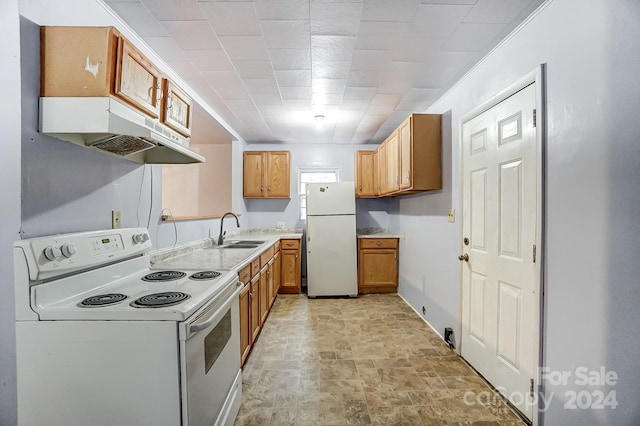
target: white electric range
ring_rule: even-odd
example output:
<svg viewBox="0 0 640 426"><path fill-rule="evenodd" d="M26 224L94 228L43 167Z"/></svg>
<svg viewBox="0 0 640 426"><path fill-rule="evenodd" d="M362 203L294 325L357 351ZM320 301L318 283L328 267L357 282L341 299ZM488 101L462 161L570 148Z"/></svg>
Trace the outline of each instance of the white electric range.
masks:
<svg viewBox="0 0 640 426"><path fill-rule="evenodd" d="M233 423L241 401L241 384L238 297L240 290L237 270L150 270L148 252L151 247L147 229L133 228L59 235L17 241L14 245L18 398L18 420L20 425L178 425L189 426Z"/></svg>

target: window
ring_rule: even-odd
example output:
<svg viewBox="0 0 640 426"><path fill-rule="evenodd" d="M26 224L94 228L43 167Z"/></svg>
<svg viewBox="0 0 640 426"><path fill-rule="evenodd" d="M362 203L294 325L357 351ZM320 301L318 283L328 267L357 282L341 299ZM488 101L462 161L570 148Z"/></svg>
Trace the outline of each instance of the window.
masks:
<svg viewBox="0 0 640 426"><path fill-rule="evenodd" d="M302 220L306 220L306 187L307 183L315 183L338 182L338 169L299 169L299 180L300 188L299 186L300 208L300 217Z"/></svg>

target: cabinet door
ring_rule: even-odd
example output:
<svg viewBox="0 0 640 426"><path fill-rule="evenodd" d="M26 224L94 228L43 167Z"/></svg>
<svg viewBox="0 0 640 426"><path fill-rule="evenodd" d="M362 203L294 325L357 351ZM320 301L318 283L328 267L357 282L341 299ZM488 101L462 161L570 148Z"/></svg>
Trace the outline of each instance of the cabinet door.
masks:
<svg viewBox="0 0 640 426"><path fill-rule="evenodd" d="M273 280L274 284L273 293L272 297L273 299L271 303L274 303L281 284L281 260L280 253L279 251L274 254L273 273Z"/></svg>
<svg viewBox="0 0 640 426"><path fill-rule="evenodd" d="M356 197L370 197L375 195L374 178L375 170L374 163L375 151L356 151Z"/></svg>
<svg viewBox="0 0 640 426"><path fill-rule="evenodd" d="M261 198L265 196L263 180L262 179L264 166L263 157L263 152L255 151L244 151L243 174L243 196L247 198Z"/></svg>
<svg viewBox="0 0 640 426"><path fill-rule="evenodd" d="M401 124L398 130L399 139L400 161L400 189L407 189L412 187L412 143L411 120L410 116L406 121Z"/></svg>
<svg viewBox="0 0 640 426"><path fill-rule="evenodd" d="M274 198L290 198L290 153L287 151L274 151L272 152L267 152L266 180L267 186L267 197Z"/></svg>
<svg viewBox="0 0 640 426"><path fill-rule="evenodd" d="M386 148L386 141L384 141L379 147L377 151L378 175L378 194L381 195L388 193L387 176L387 171Z"/></svg>
<svg viewBox="0 0 640 426"><path fill-rule="evenodd" d="M281 263L282 268L280 293L300 293L300 259L299 250L289 250L281 249Z"/></svg>
<svg viewBox="0 0 640 426"><path fill-rule="evenodd" d="M240 293L239 298L240 331L240 351L242 363L243 365L245 361L250 349L251 338L252 334L251 332L250 309L250 295L251 285L247 284Z"/></svg>
<svg viewBox="0 0 640 426"><path fill-rule="evenodd" d="M162 91L160 71L156 68L124 38L120 38L118 48L118 59L116 69L116 78L114 90L114 94L154 118L160 117Z"/></svg>
<svg viewBox="0 0 640 426"><path fill-rule="evenodd" d="M359 280L360 292L365 293L380 290L394 291L397 287L398 271L397 249L360 249L359 254Z"/></svg>
<svg viewBox="0 0 640 426"><path fill-rule="evenodd" d="M268 271L268 267L266 266L260 271L259 300L259 311L260 325L264 324L268 314L269 301L268 290L269 292Z"/></svg>
<svg viewBox="0 0 640 426"><path fill-rule="evenodd" d="M399 151L398 136L398 132L394 131L391 136L387 139L386 143L387 185L387 192L394 192L399 190L399 161L398 157Z"/></svg>
<svg viewBox="0 0 640 426"><path fill-rule="evenodd" d="M168 79L164 79L164 89L163 105L161 119L162 122L184 136L189 137L191 133L191 123L192 109L191 111L192 101L188 96Z"/></svg>
<svg viewBox="0 0 640 426"><path fill-rule="evenodd" d="M251 342L255 342L259 333L260 329L260 308L259 304L260 282L260 276L258 275L252 279L251 284L251 291L250 295L251 307L250 313L251 329Z"/></svg>

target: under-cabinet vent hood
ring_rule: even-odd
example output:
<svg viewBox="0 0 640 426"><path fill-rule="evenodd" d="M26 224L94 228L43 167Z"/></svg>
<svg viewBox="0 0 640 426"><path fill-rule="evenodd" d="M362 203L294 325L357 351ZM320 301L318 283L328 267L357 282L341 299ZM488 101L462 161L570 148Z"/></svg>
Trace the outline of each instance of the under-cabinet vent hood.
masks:
<svg viewBox="0 0 640 426"><path fill-rule="evenodd" d="M76 144L89 147L140 163L159 164L176 164L199 163L206 161L204 157L188 149L188 141L165 126L111 97L40 97L40 132Z"/></svg>

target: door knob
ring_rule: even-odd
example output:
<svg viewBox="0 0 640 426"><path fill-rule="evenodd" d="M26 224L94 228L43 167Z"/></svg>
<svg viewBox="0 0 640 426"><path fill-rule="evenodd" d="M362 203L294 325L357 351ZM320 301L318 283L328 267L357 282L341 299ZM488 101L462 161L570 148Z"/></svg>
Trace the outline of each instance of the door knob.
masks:
<svg viewBox="0 0 640 426"><path fill-rule="evenodd" d="M466 262L470 261L469 260L469 258L468 254L465 253L464 255L459 255L458 258L461 262L462 261L464 260Z"/></svg>

